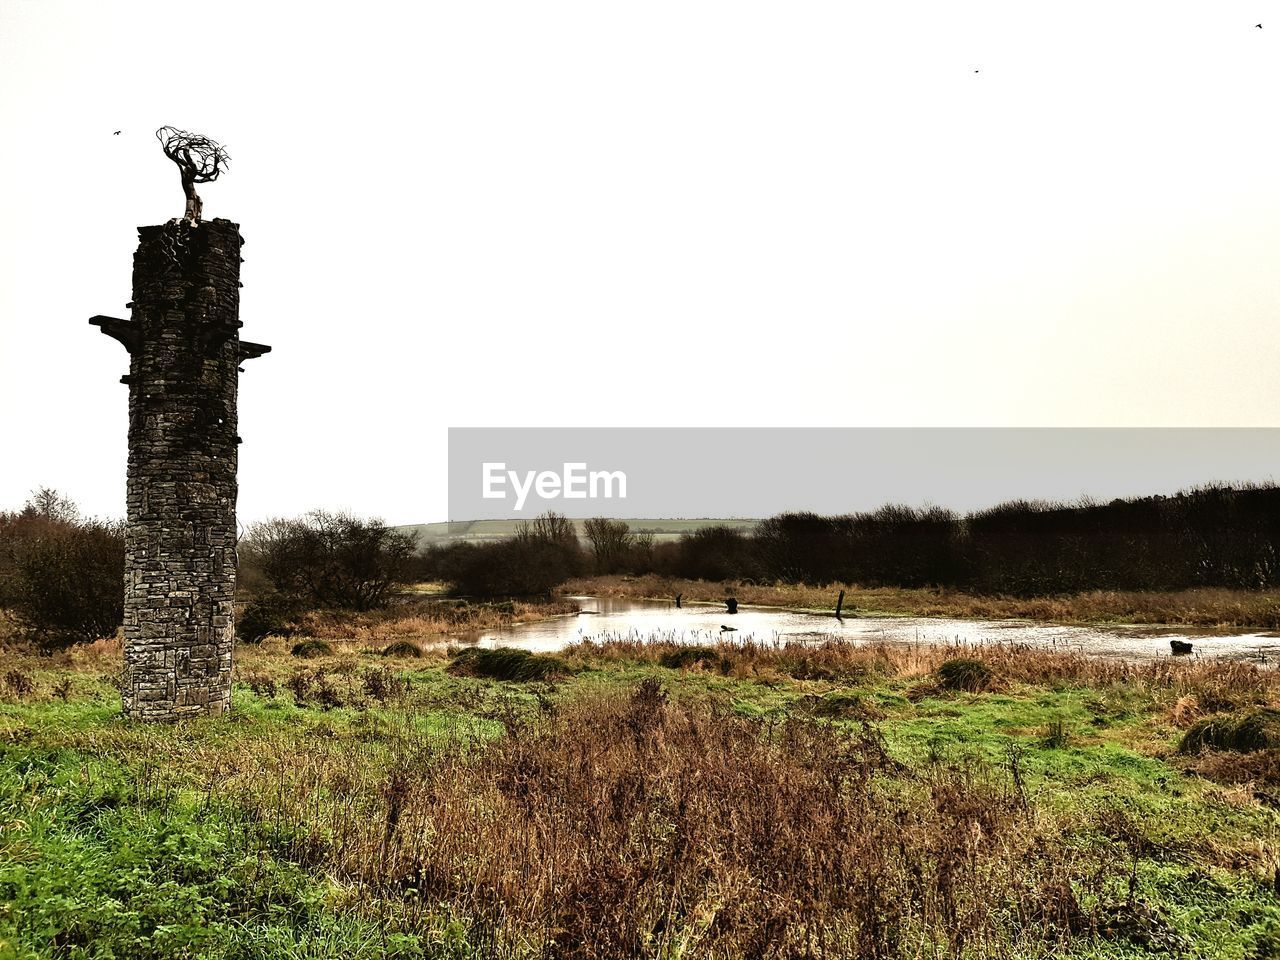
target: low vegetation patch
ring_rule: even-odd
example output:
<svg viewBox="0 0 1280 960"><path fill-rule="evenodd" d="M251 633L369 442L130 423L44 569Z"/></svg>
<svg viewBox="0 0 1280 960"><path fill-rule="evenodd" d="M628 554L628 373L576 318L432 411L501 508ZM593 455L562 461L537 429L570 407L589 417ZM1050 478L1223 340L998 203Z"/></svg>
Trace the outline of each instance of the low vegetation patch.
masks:
<svg viewBox="0 0 1280 960"><path fill-rule="evenodd" d="M417 598L409 597L375 610L361 611L333 609L308 611L297 615L290 621L289 629L292 634L335 642L356 642L379 647L402 640L410 642L467 632L496 629L518 623L575 613L579 606L571 600L507 600L486 602L449 598Z"/></svg>
<svg viewBox="0 0 1280 960"><path fill-rule="evenodd" d="M1256 708L1249 710L1212 716L1197 722L1185 733L1180 744L1180 750L1185 753L1195 753L1205 749L1230 750L1240 752L1248 752L1280 748L1280 710L1269 708Z"/></svg>
<svg viewBox="0 0 1280 960"><path fill-rule="evenodd" d="M883 719L884 714L876 706L869 695L849 691L837 690L816 699L812 707L813 715L832 719L865 721Z"/></svg>
<svg viewBox="0 0 1280 960"><path fill-rule="evenodd" d="M717 649L709 646L688 645L665 651L659 655L658 662L661 666L672 669L683 669L696 666L714 669L720 667L722 663L727 665L732 662Z"/></svg>
<svg viewBox="0 0 1280 960"><path fill-rule="evenodd" d="M973 693L985 692L991 688L994 682L994 674L988 665L980 660L968 658L949 659L938 666L937 673L940 686L948 690Z"/></svg>
<svg viewBox="0 0 1280 960"><path fill-rule="evenodd" d="M516 648L486 648L472 647L462 649L453 654L449 671L457 675L487 678L506 681L525 682L542 680L571 673L569 665L559 657L542 654L536 654Z"/></svg>
<svg viewBox="0 0 1280 960"><path fill-rule="evenodd" d="M289 637L295 632L294 625L297 609L287 599L276 594L266 594L248 602L238 611L235 624L237 639L243 642L258 643L270 636Z"/></svg>
<svg viewBox="0 0 1280 960"><path fill-rule="evenodd" d="M897 677L918 678L937 673L948 660L977 661L988 674L1004 683L1051 685L1070 683L1100 688L1137 691L1156 697L1165 709L1172 709L1180 697L1200 711L1220 711L1267 704L1275 697L1280 674L1267 667L1241 661L1176 659L1169 657L1136 662L1091 657L1078 653L997 644L964 648L964 657L956 657L957 647L857 642L835 639L818 642L719 641L712 647L721 657L721 672L738 679L790 678L794 680L851 683L874 683ZM687 647L658 633L648 638L633 635L601 633L584 639L564 652L570 659L661 664L664 657L678 657Z"/></svg>
<svg viewBox="0 0 1280 960"><path fill-rule="evenodd" d="M313 638L294 644L290 651L292 656L310 659L333 655L334 651L332 646L326 641Z"/></svg>
<svg viewBox="0 0 1280 960"><path fill-rule="evenodd" d="M414 659L421 658L422 654L422 649L417 645L409 641L403 640L391 644L381 650L382 656L391 657L411 658Z"/></svg>

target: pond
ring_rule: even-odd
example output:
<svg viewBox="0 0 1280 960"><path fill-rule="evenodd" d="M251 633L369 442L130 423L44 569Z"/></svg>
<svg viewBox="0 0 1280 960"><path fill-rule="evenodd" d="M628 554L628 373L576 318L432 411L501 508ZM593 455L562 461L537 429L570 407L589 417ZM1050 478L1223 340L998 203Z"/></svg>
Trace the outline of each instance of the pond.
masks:
<svg viewBox="0 0 1280 960"><path fill-rule="evenodd" d="M721 639L778 644L836 639L857 643L889 642L970 646L1005 644L1078 652L1095 656L1137 660L1170 655L1170 639L1191 640L1195 656L1218 657L1269 663L1280 661L1280 634L1272 632L1234 633L1201 629L1151 626L1075 626L1016 620L972 620L918 617L848 616L838 621L832 615L742 606L734 616L727 613L723 604L686 603L679 609L670 601L578 596L581 614L474 633L457 639L482 646L512 646L535 652L553 652L583 640L663 640L686 644L712 644Z"/></svg>

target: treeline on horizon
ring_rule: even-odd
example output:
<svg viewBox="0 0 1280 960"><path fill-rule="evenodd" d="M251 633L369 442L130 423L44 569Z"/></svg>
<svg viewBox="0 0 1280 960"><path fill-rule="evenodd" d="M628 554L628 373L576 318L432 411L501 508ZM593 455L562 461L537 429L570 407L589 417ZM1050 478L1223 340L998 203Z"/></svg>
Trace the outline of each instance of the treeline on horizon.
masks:
<svg viewBox="0 0 1280 960"><path fill-rule="evenodd" d="M678 541L656 544L651 536L630 532L624 522L599 518L585 523L585 543L580 543L570 522L553 514L531 521L511 540L481 545L461 543L427 548L421 558L423 577L453 582L463 592L482 594L543 593L572 576L587 574L655 574L692 579L809 583L848 583L871 587L948 587L980 593L1035 596L1092 590L1174 590L1198 587L1265 589L1280 586L1280 486L1269 484L1204 486L1172 495L1073 503L1014 501L964 515L944 508L887 505L870 512L833 516L788 512L763 521L752 531L713 525L682 536Z"/></svg>
<svg viewBox="0 0 1280 960"><path fill-rule="evenodd" d="M417 550L413 537L378 520L322 511L255 524L241 542L237 633L248 640L284 630L302 611L320 609L368 610L403 602L405 585L426 580L447 582L456 594L481 598L547 597L570 578L593 574L645 574L716 581L950 588L976 593L1035 598L1094 590L1168 591L1202 587L1260 590L1280 588L1280 485L1206 486L1167 496L1062 504L1016 501L964 515L936 507L885 506L872 512L835 516L788 512L760 522L753 531L717 524L684 535L676 542L656 543L652 533L631 531L624 521L596 518L584 522L580 539L571 520L552 512L522 524L510 539L480 544L463 542ZM81 516L73 501L44 487L17 511L0 511L0 615L14 623L19 634L45 651L114 634L123 617L125 525Z"/></svg>

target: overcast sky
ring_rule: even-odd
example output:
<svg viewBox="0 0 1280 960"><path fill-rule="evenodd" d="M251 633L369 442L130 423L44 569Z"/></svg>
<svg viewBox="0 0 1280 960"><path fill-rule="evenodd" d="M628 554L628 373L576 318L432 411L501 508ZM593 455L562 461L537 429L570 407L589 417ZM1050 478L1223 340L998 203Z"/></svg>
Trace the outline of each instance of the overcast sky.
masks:
<svg viewBox="0 0 1280 960"><path fill-rule="evenodd" d="M513 2L210 5L0 0L0 506L17 506L34 485L58 486L95 514L123 514L127 355L85 321L95 313L126 316L135 228L182 214L179 177L152 134L168 123L222 140L234 158L229 175L202 189L206 214L243 224L243 336L275 347L241 377L241 519L326 506L416 523L445 517L447 426L1280 425L1280 124L1280 23L1262 2L883 3Z"/></svg>

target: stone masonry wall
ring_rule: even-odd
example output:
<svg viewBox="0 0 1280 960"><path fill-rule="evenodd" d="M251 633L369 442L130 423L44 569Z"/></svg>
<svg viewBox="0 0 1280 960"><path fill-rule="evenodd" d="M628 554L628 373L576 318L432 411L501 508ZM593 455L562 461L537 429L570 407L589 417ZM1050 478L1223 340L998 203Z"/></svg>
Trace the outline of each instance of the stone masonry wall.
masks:
<svg viewBox="0 0 1280 960"><path fill-rule="evenodd" d="M96 322L130 349L126 567L124 630L125 654L124 713L133 719L164 720L228 710L230 702L236 568L237 394L239 363L266 350L238 340L239 275L241 240L237 224L223 219L191 224L184 221L139 228L140 242L134 258L132 321Z"/></svg>

